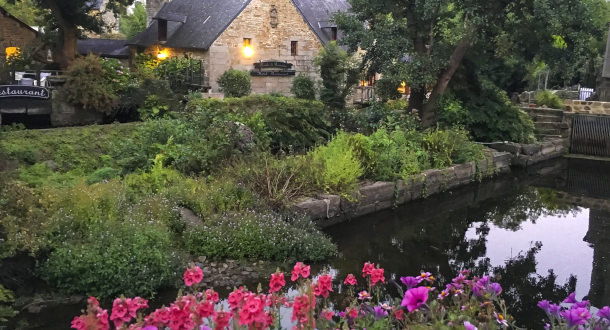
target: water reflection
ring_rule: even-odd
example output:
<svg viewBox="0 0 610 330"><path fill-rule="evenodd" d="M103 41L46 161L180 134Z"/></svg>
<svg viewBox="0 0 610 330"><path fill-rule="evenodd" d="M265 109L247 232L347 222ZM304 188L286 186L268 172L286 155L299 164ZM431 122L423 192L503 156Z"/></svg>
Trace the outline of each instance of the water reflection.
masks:
<svg viewBox="0 0 610 330"><path fill-rule="evenodd" d="M446 282L461 269L472 269L479 274L496 274L505 290L505 298L514 316L527 328L540 328L544 313L535 306L540 299L560 301L575 289L579 298L589 298L594 306L607 306L610 295L610 186L603 190L597 184L592 194L597 198L593 201L585 194L587 183L581 181L576 184L573 180L592 180L610 182L610 167L606 164L577 161L565 161L524 173L456 191L408 205L393 212L384 212L327 229L339 246L340 255L329 264L338 271L339 281L349 273L360 274L362 262L378 261L389 275L395 277L416 274L421 270L437 273L441 282ZM594 168L595 177L584 175L586 168ZM604 212L599 209L605 202L608 206Z"/></svg>

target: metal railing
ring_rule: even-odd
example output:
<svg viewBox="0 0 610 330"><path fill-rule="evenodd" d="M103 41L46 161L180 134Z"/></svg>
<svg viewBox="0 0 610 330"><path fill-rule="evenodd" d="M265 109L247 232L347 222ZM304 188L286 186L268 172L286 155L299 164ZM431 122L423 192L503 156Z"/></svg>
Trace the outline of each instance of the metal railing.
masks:
<svg viewBox="0 0 610 330"><path fill-rule="evenodd" d="M575 115L573 119L572 135L571 140L571 153L606 157L610 157L610 116L580 115Z"/></svg>

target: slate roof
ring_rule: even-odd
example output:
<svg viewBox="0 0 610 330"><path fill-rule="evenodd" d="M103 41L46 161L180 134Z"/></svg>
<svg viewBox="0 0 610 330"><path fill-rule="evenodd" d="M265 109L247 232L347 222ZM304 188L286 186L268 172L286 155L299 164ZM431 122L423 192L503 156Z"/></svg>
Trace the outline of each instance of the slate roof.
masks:
<svg viewBox="0 0 610 330"><path fill-rule="evenodd" d="M165 4L155 17L155 18L168 20L167 42L163 46L171 48L208 49L220 35L245 8L252 0L174 0ZM320 40L324 44L331 40L334 24L330 22L332 13L339 11L347 11L350 7L346 0L291 0L312 30ZM157 20L155 19L145 31L128 41L129 45L148 47L155 45L158 41L158 31Z"/></svg>
<svg viewBox="0 0 610 330"><path fill-rule="evenodd" d="M89 39L78 40L77 45L78 53L82 55L86 55L92 53L104 57L121 59L122 58L129 58L130 52L125 40L107 39L99 39L91 38Z"/></svg>
<svg viewBox="0 0 610 330"><path fill-rule="evenodd" d="M38 35L38 31L32 27L22 21L11 14L6 10L4 8L0 7L0 14L8 17L16 21L22 26L27 28L34 32Z"/></svg>

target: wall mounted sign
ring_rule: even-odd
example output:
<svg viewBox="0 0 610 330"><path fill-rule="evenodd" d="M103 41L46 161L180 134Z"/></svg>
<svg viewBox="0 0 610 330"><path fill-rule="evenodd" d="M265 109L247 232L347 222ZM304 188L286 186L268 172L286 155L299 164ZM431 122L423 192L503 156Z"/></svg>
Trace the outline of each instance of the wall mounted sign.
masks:
<svg viewBox="0 0 610 330"><path fill-rule="evenodd" d="M45 88L36 86L14 85L0 85L0 98L26 98L43 99L45 100L50 99L50 92Z"/></svg>
<svg viewBox="0 0 610 330"><path fill-rule="evenodd" d="M285 62L274 60L269 60L267 61L260 61L254 64L254 69L250 72L252 76L293 76L297 73L292 69L293 65L292 63Z"/></svg>

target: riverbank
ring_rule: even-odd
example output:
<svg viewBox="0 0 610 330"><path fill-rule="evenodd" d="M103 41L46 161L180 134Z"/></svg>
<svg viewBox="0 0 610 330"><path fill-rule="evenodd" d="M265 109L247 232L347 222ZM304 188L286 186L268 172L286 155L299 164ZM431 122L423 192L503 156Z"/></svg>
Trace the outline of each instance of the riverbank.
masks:
<svg viewBox="0 0 610 330"><path fill-rule="evenodd" d="M494 149L486 149L485 158L480 160L452 166L444 169L433 169L411 176L406 179L393 182L386 182L362 183L357 191L353 193L351 199L335 195L321 194L316 197L302 198L291 206L294 211L308 215L320 227L325 228L347 220L380 211L390 209L402 204L417 200L475 182L491 178L497 175L510 172L512 167L527 167L544 161L563 156L567 151L567 139L552 139L534 144L503 143L491 145Z"/></svg>

